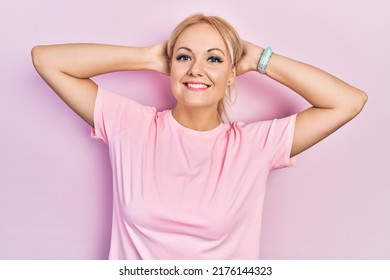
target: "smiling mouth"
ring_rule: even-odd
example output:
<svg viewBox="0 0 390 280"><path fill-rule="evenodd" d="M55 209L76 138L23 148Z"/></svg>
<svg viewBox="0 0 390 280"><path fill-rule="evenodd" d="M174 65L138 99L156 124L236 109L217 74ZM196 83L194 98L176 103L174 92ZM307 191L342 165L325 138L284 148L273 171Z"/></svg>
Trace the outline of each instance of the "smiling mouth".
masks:
<svg viewBox="0 0 390 280"><path fill-rule="evenodd" d="M184 83L184 85L188 88L192 90L204 90L209 88L210 86L206 84L200 83Z"/></svg>

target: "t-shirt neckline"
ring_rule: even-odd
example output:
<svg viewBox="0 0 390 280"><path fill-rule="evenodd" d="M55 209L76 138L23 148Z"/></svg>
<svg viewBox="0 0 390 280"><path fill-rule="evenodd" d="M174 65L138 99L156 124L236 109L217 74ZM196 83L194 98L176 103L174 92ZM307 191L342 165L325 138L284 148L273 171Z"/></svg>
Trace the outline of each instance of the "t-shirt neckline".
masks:
<svg viewBox="0 0 390 280"><path fill-rule="evenodd" d="M224 123L221 122L218 126L210 130L202 131L195 130L184 126L177 121L173 116L172 114L172 110L169 110L169 117L170 121L174 126L187 133L195 134L200 135L207 135L216 133L222 130Z"/></svg>

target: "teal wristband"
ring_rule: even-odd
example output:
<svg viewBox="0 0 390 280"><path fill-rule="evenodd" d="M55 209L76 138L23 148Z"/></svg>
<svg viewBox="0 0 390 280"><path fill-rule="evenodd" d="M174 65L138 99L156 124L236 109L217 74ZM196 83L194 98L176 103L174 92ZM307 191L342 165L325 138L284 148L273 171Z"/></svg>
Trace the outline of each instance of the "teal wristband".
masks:
<svg viewBox="0 0 390 280"><path fill-rule="evenodd" d="M266 74L266 69L268 65L270 59L273 53L272 49L271 47L267 47L263 52L259 61L258 66L258 72L260 72L262 74Z"/></svg>

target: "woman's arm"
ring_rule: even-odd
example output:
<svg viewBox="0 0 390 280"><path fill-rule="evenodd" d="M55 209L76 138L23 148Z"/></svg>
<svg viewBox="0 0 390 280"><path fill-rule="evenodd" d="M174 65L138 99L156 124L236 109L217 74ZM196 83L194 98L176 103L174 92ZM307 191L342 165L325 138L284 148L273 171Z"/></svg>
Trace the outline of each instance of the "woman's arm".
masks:
<svg viewBox="0 0 390 280"><path fill-rule="evenodd" d="M269 61L266 73L269 77L295 91L310 103L312 107L298 114L296 120L295 131L291 156L295 156L323 139L354 118L363 108L367 100L367 95L362 91L348 84L320 69L310 65L290 59L274 53ZM237 68L237 73L240 74L250 71L257 71L257 63L261 54L263 49L248 42L244 42L245 50L244 56Z"/></svg>
<svg viewBox="0 0 390 280"><path fill-rule="evenodd" d="M97 85L89 78L98 75L111 72L130 70L151 70L160 72L166 74L168 73L168 65L166 59L166 43L163 42L151 47L137 47L119 46L95 44L67 44L59 45L37 46L32 49L32 55L33 63L37 71L46 82L68 106L74 110L77 114L89 124L93 127L93 113L97 90Z"/></svg>

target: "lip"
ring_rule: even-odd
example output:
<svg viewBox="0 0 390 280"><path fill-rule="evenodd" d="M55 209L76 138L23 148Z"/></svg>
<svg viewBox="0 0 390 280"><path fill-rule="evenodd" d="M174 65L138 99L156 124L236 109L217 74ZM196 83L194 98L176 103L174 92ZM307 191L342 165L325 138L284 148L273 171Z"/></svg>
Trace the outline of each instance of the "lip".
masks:
<svg viewBox="0 0 390 280"><path fill-rule="evenodd" d="M193 81L187 81L189 82L184 82L183 84L188 90L195 91L204 91L208 89L209 87L210 89L210 85L200 82L194 81ZM202 85L206 87L193 87L189 86L189 84L196 85Z"/></svg>

